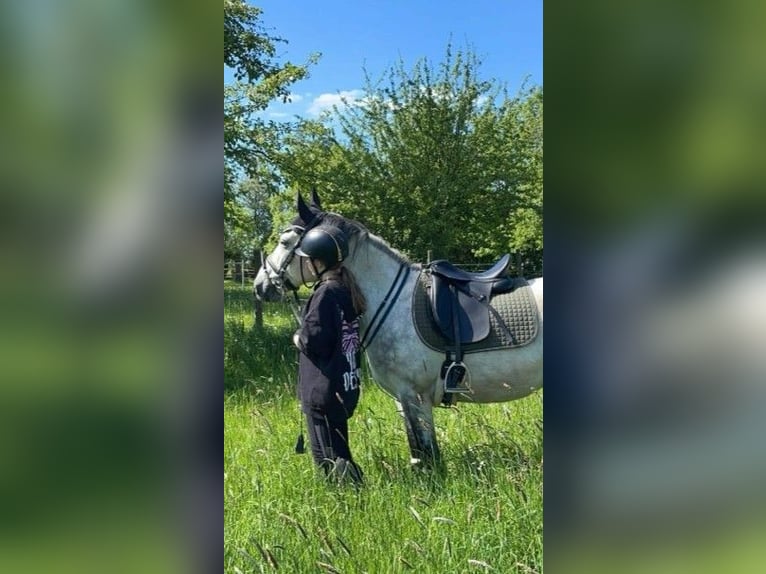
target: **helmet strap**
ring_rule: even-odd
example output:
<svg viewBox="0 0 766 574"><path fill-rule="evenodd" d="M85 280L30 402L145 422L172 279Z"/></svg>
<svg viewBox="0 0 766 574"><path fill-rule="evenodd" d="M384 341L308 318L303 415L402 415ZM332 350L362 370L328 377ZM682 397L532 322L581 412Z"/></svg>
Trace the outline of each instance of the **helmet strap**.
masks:
<svg viewBox="0 0 766 574"><path fill-rule="evenodd" d="M320 272L314 262L314 258L308 258L308 263L311 267L313 273L316 279L316 284L322 280L322 277L329 269L326 267Z"/></svg>

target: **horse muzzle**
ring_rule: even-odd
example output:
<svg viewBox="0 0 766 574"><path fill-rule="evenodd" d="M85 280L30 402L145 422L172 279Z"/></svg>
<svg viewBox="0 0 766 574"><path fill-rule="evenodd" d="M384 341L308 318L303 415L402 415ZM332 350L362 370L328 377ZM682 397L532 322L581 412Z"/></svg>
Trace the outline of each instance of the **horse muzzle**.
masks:
<svg viewBox="0 0 766 574"><path fill-rule="evenodd" d="M266 302L275 302L282 299L282 295L279 290L270 280L267 272L263 269L261 269L256 277L253 288L253 293L258 300Z"/></svg>

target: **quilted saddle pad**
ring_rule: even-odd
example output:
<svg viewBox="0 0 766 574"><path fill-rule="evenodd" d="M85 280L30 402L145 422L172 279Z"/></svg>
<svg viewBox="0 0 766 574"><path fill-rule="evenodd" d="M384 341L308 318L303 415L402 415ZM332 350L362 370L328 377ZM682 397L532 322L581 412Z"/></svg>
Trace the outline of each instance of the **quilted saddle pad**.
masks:
<svg viewBox="0 0 766 574"><path fill-rule="evenodd" d="M537 306L531 288L524 278L516 278L517 284L511 292L493 296L490 304L498 313L490 313L490 333L484 340L462 346L463 351L467 354L483 351L519 347L529 344L536 338L539 328ZM429 297L430 282L427 273L421 272L414 290L412 302L412 316L416 331L424 344L434 350L443 352L450 342L445 339L434 322ZM502 320L506 328L500 324L497 314Z"/></svg>

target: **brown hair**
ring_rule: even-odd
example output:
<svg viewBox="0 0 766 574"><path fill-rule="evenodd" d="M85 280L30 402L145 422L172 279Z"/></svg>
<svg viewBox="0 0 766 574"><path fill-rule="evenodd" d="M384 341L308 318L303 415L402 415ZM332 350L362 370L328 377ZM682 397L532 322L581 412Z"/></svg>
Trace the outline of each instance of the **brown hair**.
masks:
<svg viewBox="0 0 766 574"><path fill-rule="evenodd" d="M349 290L353 306L358 315L362 315L366 310L367 304L364 295L361 291L353 274L349 269L342 265L340 265L332 269L332 274Z"/></svg>

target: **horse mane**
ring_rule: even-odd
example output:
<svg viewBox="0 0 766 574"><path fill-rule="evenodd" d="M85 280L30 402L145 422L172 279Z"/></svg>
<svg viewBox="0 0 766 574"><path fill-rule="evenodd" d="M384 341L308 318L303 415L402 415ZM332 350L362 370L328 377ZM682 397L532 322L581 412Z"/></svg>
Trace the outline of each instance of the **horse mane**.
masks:
<svg viewBox="0 0 766 574"><path fill-rule="evenodd" d="M407 265L413 265L412 261L405 255L393 247L383 239L369 231L364 225L356 221L332 212L323 212L321 215L321 222L337 227L343 231L349 237L355 237L360 241L366 241L377 249L391 256L399 263Z"/></svg>

